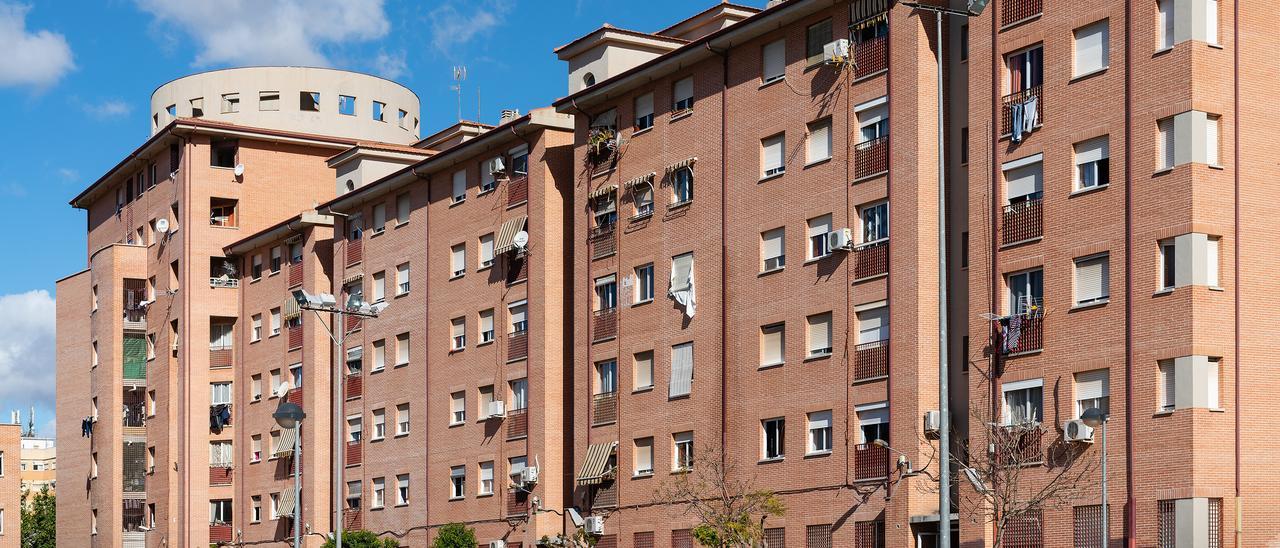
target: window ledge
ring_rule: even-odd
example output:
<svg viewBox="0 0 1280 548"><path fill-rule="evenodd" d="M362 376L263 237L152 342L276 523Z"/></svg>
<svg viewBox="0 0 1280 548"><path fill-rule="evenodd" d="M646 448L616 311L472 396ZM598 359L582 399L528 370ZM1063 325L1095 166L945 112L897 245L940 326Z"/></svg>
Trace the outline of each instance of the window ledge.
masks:
<svg viewBox="0 0 1280 548"><path fill-rule="evenodd" d="M478 493L475 498L488 498L493 496L495 494L491 493Z"/></svg>
<svg viewBox="0 0 1280 548"><path fill-rule="evenodd" d="M1071 77L1068 83L1074 83L1091 77L1100 74L1104 73L1108 70L1109 66L1106 66L1096 69Z"/></svg>
<svg viewBox="0 0 1280 548"><path fill-rule="evenodd" d="M449 279L450 281L458 279L465 277L465 271L463 274L455 275L450 277Z"/></svg>
<svg viewBox="0 0 1280 548"><path fill-rule="evenodd" d="M1223 45L1219 43L1206 43L1207 46L1214 49L1218 49L1220 50L1225 49Z"/></svg>
<svg viewBox="0 0 1280 548"><path fill-rule="evenodd" d="M818 257L814 257L806 259L803 264L808 265L819 262L831 256L833 254L829 253Z"/></svg>
<svg viewBox="0 0 1280 548"><path fill-rule="evenodd" d="M383 437L371 437L369 440L370 443L379 442L383 441L387 438Z"/></svg>
<svg viewBox="0 0 1280 548"><path fill-rule="evenodd" d="M1071 307L1070 311L1074 312L1075 311L1084 310L1104 306L1110 302L1109 297L1101 300L1085 303L1078 303Z"/></svg>
<svg viewBox="0 0 1280 548"><path fill-rule="evenodd" d="M451 428L456 427L463 426L467 423L464 421L460 422L452 422L447 425Z"/></svg>
<svg viewBox="0 0 1280 548"><path fill-rule="evenodd" d="M632 394L639 394L651 392L655 389L653 385L648 385L650 386L640 387L633 389Z"/></svg>
<svg viewBox="0 0 1280 548"><path fill-rule="evenodd" d="M633 131L632 136L634 138L640 135L651 132L655 126L651 125L648 127L644 128Z"/></svg>
<svg viewBox="0 0 1280 548"><path fill-rule="evenodd" d="M807 362L814 361L831 358L834 354L829 352L828 353L814 354L808 356L802 361Z"/></svg>
<svg viewBox="0 0 1280 548"><path fill-rule="evenodd" d="M1103 184L1099 185L1096 185L1092 187L1081 188L1073 191L1068 195L1069 198L1093 193L1109 188L1109 184Z"/></svg>
<svg viewBox="0 0 1280 548"><path fill-rule="evenodd" d="M635 307L645 305L654 302L654 298L649 298L632 303L631 307Z"/></svg>
<svg viewBox="0 0 1280 548"><path fill-rule="evenodd" d="M479 266L476 270L478 272L482 272L491 269L495 265L491 264L490 264L488 265Z"/></svg>
<svg viewBox="0 0 1280 548"><path fill-rule="evenodd" d="M448 500L451 501L458 501L465 500L465 497L449 497Z"/></svg>
<svg viewBox="0 0 1280 548"><path fill-rule="evenodd" d="M1153 293L1153 296L1160 296L1170 294L1172 294L1176 288L1163 288Z"/></svg>
<svg viewBox="0 0 1280 548"><path fill-rule="evenodd" d="M637 222L646 220L652 217L653 215L652 211L645 213L639 213L629 218L629 222Z"/></svg>
<svg viewBox="0 0 1280 548"><path fill-rule="evenodd" d="M689 108L684 110L680 112L675 113L670 116L670 121L672 122L690 117L693 113L693 109Z"/></svg>
<svg viewBox="0 0 1280 548"><path fill-rule="evenodd" d="M633 473L632 478L633 480L640 479L650 478L654 476L654 474L651 470L650 472L638 473Z"/></svg>
<svg viewBox="0 0 1280 548"><path fill-rule="evenodd" d="M1208 286L1208 290L1210 291L1219 292L1223 292L1226 290L1222 287L1218 286Z"/></svg>
<svg viewBox="0 0 1280 548"><path fill-rule="evenodd" d="M761 277L783 271L785 269L785 265L784 267L779 267L762 271L758 273L758 276Z"/></svg>
<svg viewBox="0 0 1280 548"><path fill-rule="evenodd" d="M805 454L805 458L813 458L824 457L832 455L834 453L830 450L821 451L809 452Z"/></svg>
<svg viewBox="0 0 1280 548"><path fill-rule="evenodd" d="M828 157L810 161L804 164L803 168L805 169L823 164L830 162L833 158L832 156L828 156Z"/></svg>
<svg viewBox="0 0 1280 548"><path fill-rule="evenodd" d="M397 229L401 227L405 226L409 224L409 221L404 221L402 222L398 222L394 224L393 228Z"/></svg>
<svg viewBox="0 0 1280 548"><path fill-rule="evenodd" d="M457 206L466 202L466 201L465 197L464 199L451 201L449 207L452 207Z"/></svg>
<svg viewBox="0 0 1280 548"><path fill-rule="evenodd" d="M693 200L691 199L686 201L671 203L673 204L668 205L667 210L672 211L681 209L689 207L692 204Z"/></svg>
<svg viewBox="0 0 1280 548"><path fill-rule="evenodd" d="M1225 413L1227 409L1221 408L1208 408L1209 413Z"/></svg>
<svg viewBox="0 0 1280 548"><path fill-rule="evenodd" d="M759 371L765 370L772 369L783 366L785 363L785 361L774 362L770 363L760 364L757 369Z"/></svg>
<svg viewBox="0 0 1280 548"><path fill-rule="evenodd" d="M492 340L488 340L490 341L484 341L480 342L475 345L477 348L490 345L494 343L496 341ZM399 365L404 365L402 364L396 364Z"/></svg>
<svg viewBox="0 0 1280 548"><path fill-rule="evenodd" d="M1172 172L1176 166L1172 166L1170 167L1160 168L1153 172L1153 176L1161 175Z"/></svg>
<svg viewBox="0 0 1280 548"><path fill-rule="evenodd" d="M780 172L769 175L765 175L760 178L758 182L762 183L781 177L786 174L786 170Z"/></svg>
<svg viewBox="0 0 1280 548"><path fill-rule="evenodd" d="M477 197L487 195L496 191L496 184L493 188L487 189L482 189L477 192Z"/></svg>
<svg viewBox="0 0 1280 548"><path fill-rule="evenodd" d="M374 229L370 231L369 239L379 236L385 233L385 227L381 229Z"/></svg>
<svg viewBox="0 0 1280 548"><path fill-rule="evenodd" d="M372 505L368 508L372 511L379 511L385 509L385 506L381 505L375 506L373 506Z"/></svg>
<svg viewBox="0 0 1280 548"><path fill-rule="evenodd" d="M1214 170L1225 170L1225 167L1221 164L1207 164L1207 168Z"/></svg>
<svg viewBox="0 0 1280 548"><path fill-rule="evenodd" d="M1161 410L1154 413L1152 417L1160 417L1169 416L1173 415L1175 410Z"/></svg>
<svg viewBox="0 0 1280 548"><path fill-rule="evenodd" d="M763 458L758 460L757 464L764 464L779 463L784 461L786 457L777 457L773 458Z"/></svg>

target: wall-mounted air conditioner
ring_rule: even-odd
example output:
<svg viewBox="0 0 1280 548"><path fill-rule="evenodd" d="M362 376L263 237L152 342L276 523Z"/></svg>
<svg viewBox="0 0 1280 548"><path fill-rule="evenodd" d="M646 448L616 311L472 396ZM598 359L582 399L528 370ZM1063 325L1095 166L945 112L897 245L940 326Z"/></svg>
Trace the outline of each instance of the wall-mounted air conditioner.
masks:
<svg viewBox="0 0 1280 548"><path fill-rule="evenodd" d="M923 430L927 436L935 436L940 433L941 423L941 415L940 411L935 410L925 411L923 419Z"/></svg>
<svg viewBox="0 0 1280 548"><path fill-rule="evenodd" d="M505 416L505 402L500 400L489 402L487 412L487 418L501 418Z"/></svg>
<svg viewBox="0 0 1280 548"><path fill-rule="evenodd" d="M1089 443L1093 443L1093 428L1085 424L1082 420L1077 419L1066 421L1063 426L1064 434L1064 441L1068 442Z"/></svg>
<svg viewBox="0 0 1280 548"><path fill-rule="evenodd" d="M849 250L852 246L852 230L848 228L840 228L826 234L828 250L832 251L843 250Z"/></svg>
<svg viewBox="0 0 1280 548"><path fill-rule="evenodd" d="M824 45L823 56L823 62L828 64L846 62L850 57L850 43L848 39L839 39Z"/></svg>
<svg viewBox="0 0 1280 548"><path fill-rule="evenodd" d="M587 534L599 536L604 534L604 518L601 516L589 516L584 519L583 529Z"/></svg>

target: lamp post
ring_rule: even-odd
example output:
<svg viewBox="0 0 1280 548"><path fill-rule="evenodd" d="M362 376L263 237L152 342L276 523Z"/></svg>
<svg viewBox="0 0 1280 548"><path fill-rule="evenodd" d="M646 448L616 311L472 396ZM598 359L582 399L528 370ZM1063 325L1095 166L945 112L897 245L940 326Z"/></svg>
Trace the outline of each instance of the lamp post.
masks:
<svg viewBox="0 0 1280 548"><path fill-rule="evenodd" d="M300 456L300 432L295 431L293 453L294 499L293 522L294 548L301 548L301 492L298 460ZM306 418L306 414L300 406L288 401L287 393L272 416L282 429L299 429L302 420Z"/></svg>
<svg viewBox="0 0 1280 548"><path fill-rule="evenodd" d="M352 295L344 306L338 306L336 298L330 294L311 294L302 289L292 291L293 297L301 310L312 310L335 345L334 371L336 378L335 402L333 404L333 441L334 459L333 503L335 548L342 548L342 501L344 454L342 443L342 429L344 393L344 375L341 368L346 327L346 316L354 316L364 318L376 318L388 305L383 302L371 304L366 303L357 295ZM333 328L326 326L321 315L322 311L336 315Z"/></svg>
<svg viewBox="0 0 1280 548"><path fill-rule="evenodd" d="M1109 414L1095 407L1084 411L1081 416L1081 420L1088 426L1092 428L1101 428L1101 531L1102 537L1100 546L1108 547L1109 535L1109 521L1107 479L1107 424L1109 420Z"/></svg>

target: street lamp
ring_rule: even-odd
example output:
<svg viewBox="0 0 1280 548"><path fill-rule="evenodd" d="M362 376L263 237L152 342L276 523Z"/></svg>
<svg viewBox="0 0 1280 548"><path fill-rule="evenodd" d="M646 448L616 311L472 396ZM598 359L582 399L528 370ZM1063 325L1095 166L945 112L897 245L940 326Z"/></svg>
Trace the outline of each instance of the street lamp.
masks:
<svg viewBox="0 0 1280 548"><path fill-rule="evenodd" d="M1109 538L1109 520L1107 484L1107 424L1109 420L1109 414L1098 408L1094 407L1086 410L1082 413L1081 420L1088 426L1095 429L1101 428L1101 518L1102 546L1107 546Z"/></svg>
<svg viewBox="0 0 1280 548"><path fill-rule="evenodd" d="M387 306L386 302L365 303L358 294L352 294L344 306L338 306L336 297L328 293L311 294L301 288L293 291L292 295L300 310L312 310L335 345L334 360L334 371L336 379L335 401L333 405L333 422L334 478L333 487L335 548L342 548L342 495L344 459L345 455L342 446L342 429L344 393L344 375L341 369L344 341L346 330L346 316L354 316L364 318L376 318ZM332 328L324 323L321 312L331 313L336 315Z"/></svg>
<svg viewBox="0 0 1280 548"><path fill-rule="evenodd" d="M301 548L301 492L299 471L300 445L300 432L295 430L293 451L294 501L293 516L294 542L293 547ZM302 407L288 401L287 393L272 416L282 429L297 429L306 415Z"/></svg>

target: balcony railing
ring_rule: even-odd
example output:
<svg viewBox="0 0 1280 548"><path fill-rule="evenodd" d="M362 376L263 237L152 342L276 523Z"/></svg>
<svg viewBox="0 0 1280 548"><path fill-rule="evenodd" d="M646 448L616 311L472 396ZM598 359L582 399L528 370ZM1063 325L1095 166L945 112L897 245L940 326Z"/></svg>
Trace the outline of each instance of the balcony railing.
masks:
<svg viewBox="0 0 1280 548"><path fill-rule="evenodd" d="M593 343L613 338L617 336L617 307L612 307L595 311L592 324Z"/></svg>
<svg viewBox="0 0 1280 548"><path fill-rule="evenodd" d="M855 458L855 479L862 480L877 479L887 477L889 457L887 448L882 447L869 443L856 445L854 454Z"/></svg>
<svg viewBox="0 0 1280 548"><path fill-rule="evenodd" d="M1031 18L1040 15L1043 10L1043 0L1002 0L1000 5L1001 13L1001 26L1008 26Z"/></svg>
<svg viewBox="0 0 1280 548"><path fill-rule="evenodd" d="M887 239L860 245L854 248L854 280L859 280L886 275L889 267L889 243Z"/></svg>
<svg viewBox="0 0 1280 548"><path fill-rule="evenodd" d="M996 449L996 456L1000 464L1007 466L1018 466L1030 464L1037 464L1043 461L1042 446L1043 431L1038 423L1029 423L1021 425L998 426L993 429L992 442Z"/></svg>
<svg viewBox="0 0 1280 548"><path fill-rule="evenodd" d="M362 261L362 239L358 238L348 239L346 249L346 261L348 267Z"/></svg>
<svg viewBox="0 0 1280 548"><path fill-rule="evenodd" d="M209 541L211 544L216 543L231 543L233 540L233 528L231 524L225 523L215 523L209 525Z"/></svg>
<svg viewBox="0 0 1280 548"><path fill-rule="evenodd" d="M618 506L618 487L616 481L606 481L595 488L595 492L593 500L592 508L612 508Z"/></svg>
<svg viewBox="0 0 1280 548"><path fill-rule="evenodd" d="M889 339L859 344L855 348L855 381L863 381L887 376L889 371Z"/></svg>
<svg viewBox="0 0 1280 548"><path fill-rule="evenodd" d="M210 369L228 368L233 366L233 349L230 347L210 347L209 365Z"/></svg>
<svg viewBox="0 0 1280 548"><path fill-rule="evenodd" d="M287 349L293 349L300 348L303 343L303 331L301 325L291 325L286 328L287 336Z"/></svg>
<svg viewBox="0 0 1280 548"><path fill-rule="evenodd" d="M363 448L361 441L350 441L346 444L345 451L345 458L344 460L345 466L354 466L362 464Z"/></svg>
<svg viewBox="0 0 1280 548"><path fill-rule="evenodd" d="M618 393L615 391L593 395L592 425L597 426L609 424L616 422L618 414Z"/></svg>
<svg viewBox="0 0 1280 548"><path fill-rule="evenodd" d="M345 398L349 400L362 397L363 391L363 377L359 374L355 374L353 375L348 375L345 381Z"/></svg>
<svg viewBox="0 0 1280 548"><path fill-rule="evenodd" d="M345 315L345 327L347 332L350 332L360 328L361 324L361 317L352 315Z"/></svg>
<svg viewBox="0 0 1280 548"><path fill-rule="evenodd" d="M299 405L303 404L303 387L295 387L290 390L286 396L286 400L291 403Z"/></svg>
<svg viewBox="0 0 1280 548"><path fill-rule="evenodd" d="M133 404L125 404L123 408L122 426L128 428L138 428L145 427L146 415L145 408L145 404L141 403L135 403Z"/></svg>
<svg viewBox="0 0 1280 548"><path fill-rule="evenodd" d="M209 470L209 481L210 485L228 485L232 483L232 466L229 464L211 463Z"/></svg>
<svg viewBox="0 0 1280 548"><path fill-rule="evenodd" d="M1013 108L1015 104L1026 104L1029 99L1034 96L1036 99L1036 117L1038 120L1043 118L1038 114L1043 112L1044 107L1042 90L1042 86L1037 86L1019 92L1007 95L1002 98L1001 115L1001 135L1010 135L1013 130ZM1030 113L1024 112L1023 117L1030 115Z"/></svg>
<svg viewBox="0 0 1280 548"><path fill-rule="evenodd" d="M888 171L889 138L887 135L858 143L854 149L854 179L858 180L870 177Z"/></svg>
<svg viewBox="0 0 1280 548"><path fill-rule="evenodd" d="M351 531L359 530L363 528L362 512L357 509L347 509L343 511L343 520L344 530Z"/></svg>
<svg viewBox="0 0 1280 548"><path fill-rule="evenodd" d="M527 174L518 174L507 183L508 187L508 207L524 202L528 200L529 180Z"/></svg>
<svg viewBox="0 0 1280 548"><path fill-rule="evenodd" d="M855 79L869 76L886 70L888 66L888 35L883 35L878 37L856 44L853 55L855 64Z"/></svg>
<svg viewBox="0 0 1280 548"><path fill-rule="evenodd" d="M506 421L507 429L506 440L512 440L527 437L528 433L528 408L514 409L508 411Z"/></svg>
<svg viewBox="0 0 1280 548"><path fill-rule="evenodd" d="M512 491L508 493L506 503L506 516L511 517L523 516L528 514L528 496L524 493L517 491Z"/></svg>
<svg viewBox="0 0 1280 548"><path fill-rule="evenodd" d="M288 286L293 287L301 285L303 281L304 267L302 262L291 262L288 271Z"/></svg>
<svg viewBox="0 0 1280 548"><path fill-rule="evenodd" d="M1043 231L1043 200L1039 198L1004 206L1001 219L1001 244L1006 246L1029 241L1042 237Z"/></svg>
<svg viewBox="0 0 1280 548"><path fill-rule="evenodd" d="M589 240L591 251L591 256L593 260L609 256L616 252L616 232L614 223L598 226L590 230Z"/></svg>
<svg viewBox="0 0 1280 548"><path fill-rule="evenodd" d="M1012 317L1000 321L1001 325L997 327L1001 330L1001 352L1006 355L1013 355L1043 350L1043 316L1034 316L1020 315L1017 320L1019 324L1016 331L1017 339L1013 341L1012 323L1016 320Z"/></svg>
<svg viewBox="0 0 1280 548"><path fill-rule="evenodd" d="M528 358L528 331L519 331L508 335L507 362Z"/></svg>
<svg viewBox="0 0 1280 548"><path fill-rule="evenodd" d="M210 277L210 287L215 288L235 288L239 286L239 279L226 276L222 276L218 277Z"/></svg>

